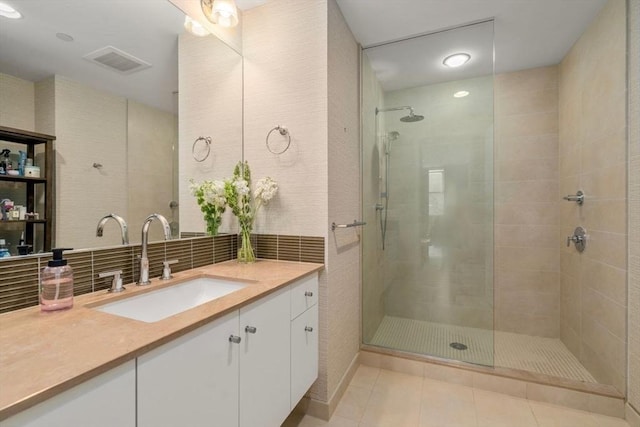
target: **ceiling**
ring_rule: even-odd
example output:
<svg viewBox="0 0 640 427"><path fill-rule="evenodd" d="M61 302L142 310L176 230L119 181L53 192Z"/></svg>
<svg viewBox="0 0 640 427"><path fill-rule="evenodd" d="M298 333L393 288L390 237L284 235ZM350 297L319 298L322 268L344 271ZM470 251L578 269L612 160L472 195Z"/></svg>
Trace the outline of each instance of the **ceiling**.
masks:
<svg viewBox="0 0 640 427"><path fill-rule="evenodd" d="M495 69L497 73L558 64L608 0L336 0L356 39L365 48L388 42L453 28L464 24L493 19L495 23ZM412 69L421 58L432 63L441 64L443 57L434 58L427 56L438 51L453 51L466 49L465 42L455 30L437 34L439 48L400 44L386 51L395 51L396 58L382 58L382 54L375 53L375 62L387 64L394 60L396 69ZM382 78L383 87L389 90L408 86L407 73L400 73L394 78ZM479 41L470 36L466 41L471 51L477 47ZM426 79L426 83L442 80L443 76L434 75L432 80ZM372 59L372 67L379 72L384 71L377 68ZM431 72L438 73L438 68L431 68Z"/></svg>
<svg viewBox="0 0 640 427"><path fill-rule="evenodd" d="M177 37L183 30L184 15L167 0L4 0L23 12L24 18L19 20L0 19L0 72L35 81L57 74L169 111L177 110ZM495 17L496 70L500 72L558 63L607 0L336 0L357 40L365 47L489 18ZM105 46L113 46L152 64L150 68L128 75L122 75L89 62L83 56ZM238 8L246 10L263 4L268 0L237 0ZM71 35L75 40L67 43L55 37L59 32ZM404 53L406 60L416 62L413 53Z"/></svg>

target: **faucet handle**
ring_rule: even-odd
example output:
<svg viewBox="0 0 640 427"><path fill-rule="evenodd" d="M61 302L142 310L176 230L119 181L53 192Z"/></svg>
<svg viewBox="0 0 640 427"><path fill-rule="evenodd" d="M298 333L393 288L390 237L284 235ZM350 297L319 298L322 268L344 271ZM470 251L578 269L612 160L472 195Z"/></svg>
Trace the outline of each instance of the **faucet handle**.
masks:
<svg viewBox="0 0 640 427"><path fill-rule="evenodd" d="M121 275L123 270L113 270L115 271L110 271L99 273L99 278L113 277L112 283L112 287L107 291L114 293L120 292L125 290L122 280Z"/></svg>
<svg viewBox="0 0 640 427"><path fill-rule="evenodd" d="M172 278L171 269L170 265L176 264L180 261L176 259L176 260L163 261L163 272L161 278L163 280L168 280Z"/></svg>

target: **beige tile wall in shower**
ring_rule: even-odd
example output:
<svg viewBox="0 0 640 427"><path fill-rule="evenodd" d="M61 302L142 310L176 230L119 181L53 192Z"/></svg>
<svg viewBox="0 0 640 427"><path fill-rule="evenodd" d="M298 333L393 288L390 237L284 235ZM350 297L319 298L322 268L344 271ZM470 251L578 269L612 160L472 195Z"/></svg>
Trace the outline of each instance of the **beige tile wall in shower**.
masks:
<svg viewBox="0 0 640 427"><path fill-rule="evenodd" d="M497 330L547 337L559 337L560 296L559 279L560 264L559 259L558 142L558 71L556 65L496 75L495 80L495 262L495 326Z"/></svg>
<svg viewBox="0 0 640 427"><path fill-rule="evenodd" d="M416 113L426 117L418 123L403 123L399 119L407 114L407 110L384 113L386 124L382 129L387 132L396 131L401 135L391 146L389 161L389 196L388 223L385 252L384 298L386 315L418 320L487 329L493 329L492 237L493 125L493 77L485 76L385 92L385 106L412 106ZM442 170L444 175L443 214L429 211L428 173L433 170ZM471 96L457 99L451 95L462 89L469 91Z"/></svg>
<svg viewBox="0 0 640 427"><path fill-rule="evenodd" d="M560 195L574 194L579 189L586 193L584 205L561 201L561 237L571 235L576 225L586 228L588 234L587 249L579 254L573 246L566 247L565 242L559 241L561 266L561 339L599 382L614 385L620 392L625 392L626 364L626 271L627 266L626 167L626 33L625 2L621 0L610 0L563 60L559 67L560 169Z"/></svg>
<svg viewBox="0 0 640 427"><path fill-rule="evenodd" d="M629 103L628 118L629 122L628 171L628 179L629 187L628 191L629 233L628 317L628 403L634 407L636 411L640 413L640 326L640 272L640 0L630 0L628 12L629 29L628 36L628 61ZM637 426L640 426L640 415L637 419Z"/></svg>

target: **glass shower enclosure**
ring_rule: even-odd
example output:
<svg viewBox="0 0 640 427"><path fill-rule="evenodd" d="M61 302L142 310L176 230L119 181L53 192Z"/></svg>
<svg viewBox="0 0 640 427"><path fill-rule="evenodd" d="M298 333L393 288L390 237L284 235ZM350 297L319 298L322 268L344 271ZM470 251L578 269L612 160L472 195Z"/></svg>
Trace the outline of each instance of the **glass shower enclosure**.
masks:
<svg viewBox="0 0 640 427"><path fill-rule="evenodd" d="M363 231L363 284L362 337L365 345L492 366L494 362L493 267L493 144L494 101L493 20L363 49L362 58L363 163L362 194L363 218L370 226ZM444 59L460 52L469 55L468 61L459 67L445 66Z"/></svg>

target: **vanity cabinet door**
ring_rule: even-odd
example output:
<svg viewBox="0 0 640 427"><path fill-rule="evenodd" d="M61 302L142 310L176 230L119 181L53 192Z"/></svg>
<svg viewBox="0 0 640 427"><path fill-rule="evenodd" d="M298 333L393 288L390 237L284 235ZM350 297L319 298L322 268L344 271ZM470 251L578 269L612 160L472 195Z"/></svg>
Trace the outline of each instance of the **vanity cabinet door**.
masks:
<svg viewBox="0 0 640 427"><path fill-rule="evenodd" d="M318 375L318 306L316 305L306 311L291 322L291 410L293 410L300 400L315 381Z"/></svg>
<svg viewBox="0 0 640 427"><path fill-rule="evenodd" d="M132 360L105 373L93 378L58 395L1 422L1 427L82 427L86 426L97 427L135 427L136 423L135 410L135 361Z"/></svg>
<svg viewBox="0 0 640 427"><path fill-rule="evenodd" d="M229 339L231 335L238 336L238 312L235 311L152 351L138 358L137 371L138 391L137 395L138 413L138 427L167 427L186 426L193 427L216 426L233 427L238 426L238 387L239 351L242 344L232 343Z"/></svg>
<svg viewBox="0 0 640 427"><path fill-rule="evenodd" d="M240 325L242 338L240 360L240 427L279 427L290 412L290 300L289 287L287 287L240 309Z"/></svg>

